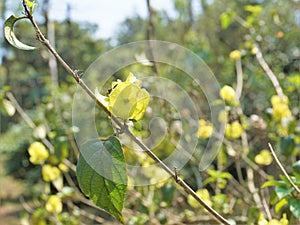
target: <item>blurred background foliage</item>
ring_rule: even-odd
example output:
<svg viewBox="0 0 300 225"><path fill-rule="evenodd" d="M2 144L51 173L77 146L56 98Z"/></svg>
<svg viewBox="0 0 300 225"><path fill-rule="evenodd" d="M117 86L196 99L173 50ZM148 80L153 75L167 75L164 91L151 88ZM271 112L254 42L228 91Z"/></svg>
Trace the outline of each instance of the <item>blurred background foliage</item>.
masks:
<svg viewBox="0 0 300 225"><path fill-rule="evenodd" d="M237 49L241 51L244 76L244 83L240 106L244 113L239 120L243 120L249 144L249 152L243 151L240 140L231 140L232 150L225 144L220 154L207 171L199 171L197 154L179 173L194 190L208 190L209 195L204 191L198 193L222 214L237 221L237 224L256 224L261 212L267 218L282 218L285 212L291 224L296 224L300 217L300 209L299 196L293 192L284 192L290 188L287 181L279 177L280 171L275 163L268 165L256 165L255 156L271 142L277 150L279 157L288 172L293 175L298 185L300 178L299 166L300 154L300 43L300 2L296 0L291 1L277 0L218 0L214 1L200 0L173 0L176 17L169 16L168 12L156 10L152 4L152 39L174 42L191 50L206 62L222 86L226 84L236 87L236 73L235 62L229 58L229 53ZM78 153L72 134L72 100L77 86L60 66L51 65L51 57L46 49L40 46L29 23L19 22L15 28L18 37L24 42L41 47L38 51L22 51L12 47L1 38L0 84L1 90L0 95L1 101L7 98L7 93L12 93L25 112L32 120L37 127L32 130L17 113L8 116L9 108L4 102L0 109L0 131L1 177L0 206L4 207L10 201L23 207L13 215L23 221L29 221L33 224L56 224L43 207L47 195L57 192L55 185L43 182L41 178L41 167L30 164L27 150L31 142L45 138L50 141L55 149L49 164L58 165L67 159L72 163L76 164ZM63 21L48 21L47 16L47 1L38 1L40 8L36 13L43 32L54 37L57 50L71 67L77 69L80 74L102 53L118 45L149 38L149 19L136 15L126 18L119 26L114 38L115 42L95 38L96 25L88 23L77 23L67 18ZM128 224L213 224L213 220L197 205L186 199L186 195L170 180L151 186L132 187L128 190L124 213ZM272 119L270 98L277 93L256 59L254 52L254 42L258 42L266 61L274 72L289 99L289 103L294 119L287 131L282 132L282 125ZM64 196L64 212L55 219L62 224L83 224L83 220L90 220L86 224L103 223L108 224L111 219L107 214L97 211L83 200L75 190L73 195ZM178 126L178 116L167 103L164 108L159 108L160 101L153 100L151 107L157 114L163 115L169 131L166 138L154 150L159 157L166 158L174 149L174 144L167 140L178 140L180 133ZM195 102L199 102L199 118L210 119L205 97L201 92L195 90L192 81L185 81L185 88ZM115 73L114 77L124 79L128 71L136 73L155 73L152 67L145 68L139 65L133 65ZM146 113L145 121L134 124L133 130L139 137L146 137L150 134L148 124L151 115ZM159 64L159 75L176 81L182 76L181 72ZM124 148L129 164L148 165L151 161ZM108 118L99 111L97 129L105 130L103 136L113 133ZM63 185L76 190L76 179L74 171L64 172ZM7 18L6 5L10 1L0 0L1 23ZM160 171L145 171L143 179L159 179ZM242 18L248 26L255 28L255 33L251 33L248 28L241 25L235 18ZM266 188L260 188L268 179L281 181ZM20 182L15 184L22 187L20 193L9 195L19 188L9 186L8 182ZM262 202L257 202L257 197L249 187L249 178L255 184L255 191ZM199 148L206 145L206 140L199 139ZM21 10L16 3L15 14L19 15ZM249 170L253 170L254 179L249 177ZM296 213L291 212L291 204L294 208ZM134 178L129 179L134 183Z"/></svg>

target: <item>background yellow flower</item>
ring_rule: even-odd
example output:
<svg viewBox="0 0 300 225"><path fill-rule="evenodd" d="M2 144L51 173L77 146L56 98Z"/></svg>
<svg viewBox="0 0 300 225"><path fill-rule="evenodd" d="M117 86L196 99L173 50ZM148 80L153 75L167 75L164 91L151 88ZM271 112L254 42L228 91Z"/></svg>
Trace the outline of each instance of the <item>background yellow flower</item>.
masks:
<svg viewBox="0 0 300 225"><path fill-rule="evenodd" d="M48 182L53 181L59 178L59 177L61 173L59 169L57 167L46 164L42 168L42 176L44 181Z"/></svg>
<svg viewBox="0 0 300 225"><path fill-rule="evenodd" d="M237 60L241 58L241 52L239 50L235 50L231 52L230 53L229 55L230 59L235 60Z"/></svg>
<svg viewBox="0 0 300 225"><path fill-rule="evenodd" d="M61 213L62 211L63 206L62 203L61 198L59 198L59 197L55 195L51 195L46 203L45 207L48 212L53 213Z"/></svg>
<svg viewBox="0 0 300 225"><path fill-rule="evenodd" d="M202 119L200 119L199 122L199 128L197 133L197 137L199 138L203 138L205 139L211 137L211 136L213 132L213 125L209 122Z"/></svg>
<svg viewBox="0 0 300 225"><path fill-rule="evenodd" d="M30 156L29 161L33 164L40 164L44 163L45 160L49 157L49 153L46 148L42 143L38 142L33 142L28 149L28 152Z"/></svg>
<svg viewBox="0 0 300 225"><path fill-rule="evenodd" d="M235 94L236 94L234 89L230 86L226 85L222 87L220 91L220 97L224 100L230 103L233 103L235 99Z"/></svg>
<svg viewBox="0 0 300 225"><path fill-rule="evenodd" d="M240 137L244 130L242 126L238 121L235 121L230 124L227 124L225 130L225 136L230 139L236 139Z"/></svg>

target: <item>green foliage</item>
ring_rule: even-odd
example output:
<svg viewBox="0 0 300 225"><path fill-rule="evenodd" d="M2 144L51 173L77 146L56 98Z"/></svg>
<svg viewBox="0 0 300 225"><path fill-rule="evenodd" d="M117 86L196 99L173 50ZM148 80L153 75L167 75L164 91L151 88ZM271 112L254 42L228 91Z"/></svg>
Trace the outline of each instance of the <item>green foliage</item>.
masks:
<svg viewBox="0 0 300 225"><path fill-rule="evenodd" d="M220 189L224 189L225 188L227 184L227 180L232 178L232 175L230 173L217 170L208 170L207 172L209 175L209 177L203 181L203 185L206 185L210 183L216 183L217 185Z"/></svg>
<svg viewBox="0 0 300 225"><path fill-rule="evenodd" d="M120 222L124 224L124 220L121 213L123 208L127 181L127 176L125 164L125 160L119 140L115 137L112 137L105 141L95 140L89 141L82 146L82 151L84 155L80 155L77 166L76 172L79 185L84 194L89 197L98 206L115 216Z"/></svg>
<svg viewBox="0 0 300 225"><path fill-rule="evenodd" d="M291 185L287 178L283 176L281 176L281 180L272 180L265 182L262 186L262 188L271 187L269 186L274 186L275 188L272 195L270 200L271 204L275 205L275 210L278 214L284 206L287 205L289 210L295 217L295 218L300 219L300 202L298 197L297 199L297 194L299 197L299 195ZM294 183L299 186L300 182L300 180L295 178L296 177L291 176L291 178Z"/></svg>

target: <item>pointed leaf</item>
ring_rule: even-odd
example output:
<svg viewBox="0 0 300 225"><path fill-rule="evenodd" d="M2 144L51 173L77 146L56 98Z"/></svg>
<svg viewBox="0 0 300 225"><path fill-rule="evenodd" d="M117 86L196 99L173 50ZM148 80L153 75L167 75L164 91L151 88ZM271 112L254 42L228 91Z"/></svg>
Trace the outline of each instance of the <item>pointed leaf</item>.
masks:
<svg viewBox="0 0 300 225"><path fill-rule="evenodd" d="M279 186L284 187L285 185L285 183L283 181L271 180L266 182L260 187L263 188L273 186Z"/></svg>
<svg viewBox="0 0 300 225"><path fill-rule="evenodd" d="M290 198L289 200L288 198L288 203L290 210L295 217L300 220L300 199L298 199Z"/></svg>
<svg viewBox="0 0 300 225"><path fill-rule="evenodd" d="M5 21L4 28L4 34L7 41L13 46L19 49L24 50L33 50L37 48L21 43L23 42L21 42L19 41L15 35L14 30L14 24L19 20L27 18L25 17L18 17L18 18L13 15L12 15Z"/></svg>
<svg viewBox="0 0 300 225"><path fill-rule="evenodd" d="M277 186L275 187L275 191L279 199L281 199L289 195L294 189L293 188L289 188Z"/></svg>
<svg viewBox="0 0 300 225"><path fill-rule="evenodd" d="M114 216L122 223L124 224L124 220L121 213L123 208L124 201L127 184L127 175L124 155L119 140L115 137L110 137L109 139L104 141L96 139L86 142L81 149L81 154L78 161L76 173L79 185L83 193L87 196L98 206Z"/></svg>

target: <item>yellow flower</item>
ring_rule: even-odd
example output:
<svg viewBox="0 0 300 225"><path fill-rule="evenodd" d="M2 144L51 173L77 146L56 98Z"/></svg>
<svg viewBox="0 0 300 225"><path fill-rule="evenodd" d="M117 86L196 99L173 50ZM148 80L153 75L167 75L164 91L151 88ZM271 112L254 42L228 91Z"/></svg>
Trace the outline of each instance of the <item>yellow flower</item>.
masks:
<svg viewBox="0 0 300 225"><path fill-rule="evenodd" d="M210 137L211 137L211 136L213 132L213 125L209 122L202 119L200 120L199 121L199 128L197 133L197 137L199 138L203 138L206 139Z"/></svg>
<svg viewBox="0 0 300 225"><path fill-rule="evenodd" d="M258 219L258 225L268 225L268 221L265 219L263 214L261 212Z"/></svg>
<svg viewBox="0 0 300 225"><path fill-rule="evenodd" d="M280 221L281 225L289 225L289 222L286 216L286 213L284 213L283 216Z"/></svg>
<svg viewBox="0 0 300 225"><path fill-rule="evenodd" d="M288 105L281 103L279 104L278 104L274 106L273 107L273 116L275 120L279 120L283 118L291 116L292 114L290 110Z"/></svg>
<svg viewBox="0 0 300 225"><path fill-rule="evenodd" d="M262 213L260 213L258 220L258 225L289 225L289 222L286 217L286 214L284 213L282 218L280 220L274 219L269 220L271 221L267 221L264 217Z"/></svg>
<svg viewBox="0 0 300 225"><path fill-rule="evenodd" d="M196 193L207 205L212 206L212 201L211 201L209 193L207 189L199 189ZM201 207L200 203L196 200L195 200L193 196L189 194L187 198L188 203L191 207L195 208L199 208Z"/></svg>
<svg viewBox="0 0 300 225"><path fill-rule="evenodd" d="M64 163L60 163L58 166L59 169L64 172L68 171L68 168Z"/></svg>
<svg viewBox="0 0 300 225"><path fill-rule="evenodd" d="M239 50L235 50L231 52L230 53L229 55L230 59L235 60L237 60L241 58L241 52Z"/></svg>
<svg viewBox="0 0 300 225"><path fill-rule="evenodd" d="M234 102L235 97L235 93L236 94L234 89L230 86L226 85L222 87L219 94L220 94L220 97L224 100L230 103Z"/></svg>
<svg viewBox="0 0 300 225"><path fill-rule="evenodd" d="M270 165L272 163L273 159L272 155L271 155L270 151L263 149L265 150L262 150L259 154L255 156L254 160L257 164L264 165Z"/></svg>
<svg viewBox="0 0 300 225"><path fill-rule="evenodd" d="M33 164L40 164L44 163L44 161L48 158L49 154L49 153L43 144L39 142L33 142L28 149L28 152L30 156L29 161Z"/></svg>
<svg viewBox="0 0 300 225"><path fill-rule="evenodd" d="M240 137L244 130L242 126L238 121L235 121L230 124L227 124L225 130L225 136L230 139L235 139Z"/></svg>
<svg viewBox="0 0 300 225"><path fill-rule="evenodd" d="M280 119L285 118L291 116L292 114L290 110L288 105L289 101L290 100L286 97L288 96L284 96L284 97L283 101L278 95L275 95L271 97L271 101L273 112L272 117L273 115L274 120L277 121L282 120Z"/></svg>
<svg viewBox="0 0 300 225"><path fill-rule="evenodd" d="M141 88L141 83L131 72L127 78L125 82L118 80L116 82L112 82L112 87L111 92L107 95L109 97L103 96L96 91L96 95L99 101L116 117L123 119L129 119L140 120L143 116L145 112L150 100L150 96L148 92L143 88Z"/></svg>
<svg viewBox="0 0 300 225"><path fill-rule="evenodd" d="M288 104L289 102L289 100L287 96L286 97L285 95L283 100L277 95L273 95L271 98L271 102L272 106L276 105L280 103Z"/></svg>
<svg viewBox="0 0 300 225"><path fill-rule="evenodd" d="M51 195L46 203L45 207L48 212L53 213L61 213L62 211L63 206L62 203L61 199L57 196L55 195Z"/></svg>
<svg viewBox="0 0 300 225"><path fill-rule="evenodd" d="M218 117L218 121L222 123L223 123L227 122L228 118L228 113L229 115L228 111L224 110L221 110L219 113Z"/></svg>
<svg viewBox="0 0 300 225"><path fill-rule="evenodd" d="M60 170L56 167L47 164L42 167L42 174L43 180L47 182L54 181L59 178L60 174Z"/></svg>

